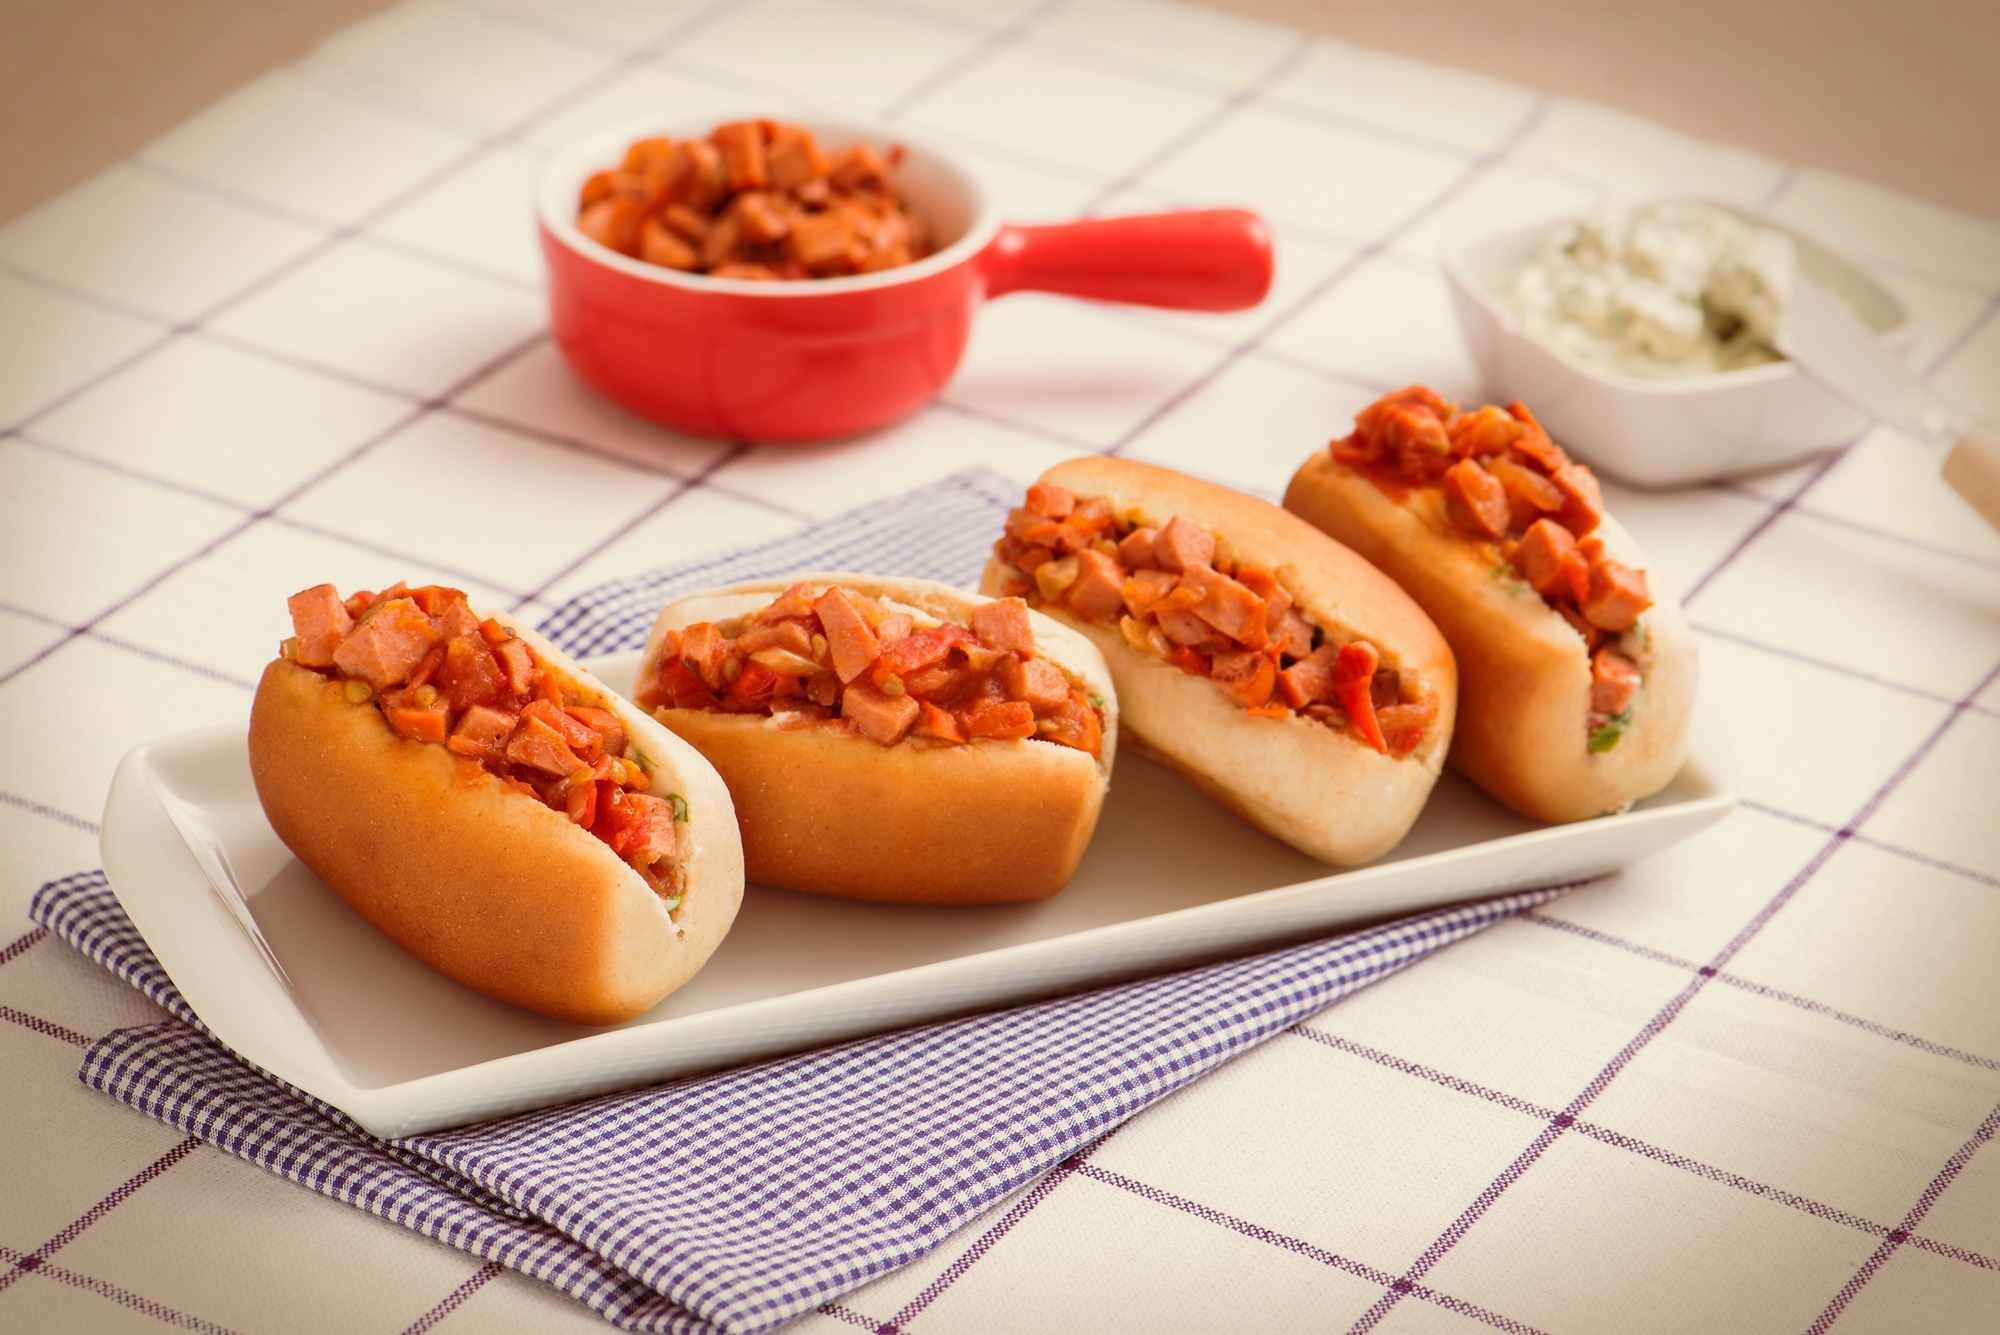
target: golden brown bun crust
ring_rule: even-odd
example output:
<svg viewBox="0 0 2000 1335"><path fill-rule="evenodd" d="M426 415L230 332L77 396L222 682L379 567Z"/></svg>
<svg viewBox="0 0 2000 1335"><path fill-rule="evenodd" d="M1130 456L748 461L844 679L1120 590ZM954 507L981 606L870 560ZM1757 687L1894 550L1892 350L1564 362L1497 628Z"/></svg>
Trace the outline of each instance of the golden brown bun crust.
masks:
<svg viewBox="0 0 2000 1335"><path fill-rule="evenodd" d="M1347 866L1375 859L1398 844L1418 815L1441 769L1452 730L1457 689L1456 668L1444 639L1408 595L1361 558L1296 517L1268 503L1168 470L1126 460L1091 458L1066 462L1044 473L1040 481L1064 487L1082 498L1107 497L1120 517L1136 512L1141 522L1156 527L1177 513L1217 535L1221 552L1238 561L1271 569L1305 614L1327 631L1366 639L1380 650L1384 664L1408 673L1439 696L1439 721L1409 757L1386 757L1343 733L1297 715L1276 720L1253 717L1208 682L1127 645L1114 626L1089 623L1063 606L1043 609L1095 642L1112 670L1129 740L1163 759L1202 790L1264 831L1324 861ZM988 565L981 589L997 593L1010 570L996 559Z"/></svg>
<svg viewBox="0 0 2000 1335"><path fill-rule="evenodd" d="M377 928L424 961L474 990L540 1013L588 1024L614 1024L644 1012L699 971L729 928L742 895L741 857L726 789L701 758L529 632L533 646L624 717L632 745L654 763L653 793L680 792L688 802L689 820L678 825L685 899L671 916L645 881L597 838L488 774L467 783L444 746L398 738L372 704L351 705L338 684L282 658L267 665L253 703L248 750L255 787L274 830L293 852Z"/></svg>
<svg viewBox="0 0 2000 1335"><path fill-rule="evenodd" d="M824 726L784 728L768 717L661 707L653 715L708 758L730 788L741 829L747 875L752 881L800 891L881 902L944 904L994 904L1047 898L1068 883L1095 829L1117 744L1118 704L1109 673L1090 643L1045 618L1031 615L1039 652L1064 670L1074 684L1104 701L1105 727L1101 756L1046 742L981 740L958 746L912 738L887 748L842 729ZM639 681L652 678L665 634L697 621L726 619L758 610L793 583L834 584L920 612L933 620L962 622L983 599L935 582L831 571L749 582L683 596L661 609L642 658Z"/></svg>
<svg viewBox="0 0 2000 1335"><path fill-rule="evenodd" d="M1394 500L1367 478L1319 451L1297 471L1287 491L1285 506L1382 567L1422 605L1450 641L1460 666L1460 713L1449 762L1496 799L1533 819L1571 821L1615 811L1668 785L1684 762L1698 670L1695 643L1676 600L1628 533L1608 515L1595 533L1618 561L1646 570L1655 605L1643 615L1644 645L1625 639L1643 674L1632 723L1612 751L1592 757L1587 750L1591 686L1589 659L1582 638L1529 587L1493 573L1502 562L1497 546L1468 538L1451 526L1436 492L1419 492L1407 503Z"/></svg>

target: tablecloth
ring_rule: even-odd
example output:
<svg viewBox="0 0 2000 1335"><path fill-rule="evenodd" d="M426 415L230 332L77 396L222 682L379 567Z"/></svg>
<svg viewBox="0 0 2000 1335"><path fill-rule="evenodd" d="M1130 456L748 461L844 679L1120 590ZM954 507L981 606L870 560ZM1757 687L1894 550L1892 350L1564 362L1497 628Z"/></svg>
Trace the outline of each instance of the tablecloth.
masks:
<svg viewBox="0 0 2000 1335"><path fill-rule="evenodd" d="M0 1323L12 1328L601 1330L568 1300L191 1143L74 1082L82 1043L159 1013L25 920L41 883L96 865L95 821L115 758L151 735L242 716L283 595L324 579L444 578L536 618L589 584L761 537L973 465L1024 478L1074 453L1115 450L1269 493L1376 393L1414 380L1477 397L1435 264L1441 238L1631 192L1676 191L1759 205L1866 263L1912 307L1918 365L1976 419L2000 421L2000 228L1856 182L1690 141L1599 107L1155 2L461 3L398 6L243 90L0 235L0 914L0 1207ZM801 1322L797 1329L1983 1330L2000 1310L2000 988L1991 945L2000 926L2000 542L1941 485L1923 448L1881 429L1798 469L1682 493L1606 492L1685 600L1704 652L1704 699L1734 744L1743 809L1707 835L1439 954L1175 1095L931 1255ZM646 116L694 122L750 111L878 121L950 147L1024 220L1200 203L1247 203L1274 223L1281 271L1270 301L1240 316L1173 316L1014 295L984 311L963 369L934 408L870 437L812 449L756 449L676 438L614 412L573 382L545 337L525 198L542 156L599 125Z"/></svg>

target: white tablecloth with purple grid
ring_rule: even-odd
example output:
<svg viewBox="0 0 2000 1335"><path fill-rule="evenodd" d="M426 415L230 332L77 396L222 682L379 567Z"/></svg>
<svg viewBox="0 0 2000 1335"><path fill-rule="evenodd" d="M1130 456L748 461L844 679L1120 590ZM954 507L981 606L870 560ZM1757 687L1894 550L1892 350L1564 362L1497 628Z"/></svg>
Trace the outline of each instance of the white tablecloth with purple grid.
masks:
<svg viewBox="0 0 2000 1335"><path fill-rule="evenodd" d="M97 865L96 818L116 757L149 736L242 716L283 595L310 583L438 577L537 617L588 584L761 538L972 465L1024 478L1079 451L1118 451L1270 493L1375 393L1414 380L1477 396L1434 260L1440 238L1629 191L1684 191L1763 206L1862 260L1906 299L1932 383L1989 426L2000 421L2000 227L1852 181L1694 142L1609 111L1197 10L1131 0L642 3L411 2L347 31L0 232L0 1105L0 1329L603 1330L554 1291L259 1172L85 1090L74 1078L82 1043L159 1013L25 919L39 884ZM1149 1111L929 1257L802 1321L799 1330L1338 1329L1393 1331L1975 1331L2000 1325L2000 923L2000 540L1944 489L1918 445L1876 430L1831 457L1770 477L1670 494L1606 492L1686 599L1704 651L1704 695L1733 738L1744 809L1701 839L1473 938L1328 1011ZM526 198L541 156L593 127L643 116L694 123L749 110L905 125L964 156L1023 221L1205 202L1256 206L1279 237L1278 286L1256 312L1196 318L1014 296L985 310L960 375L933 409L874 436L824 448L752 450L673 437L615 412L576 385L545 337Z"/></svg>

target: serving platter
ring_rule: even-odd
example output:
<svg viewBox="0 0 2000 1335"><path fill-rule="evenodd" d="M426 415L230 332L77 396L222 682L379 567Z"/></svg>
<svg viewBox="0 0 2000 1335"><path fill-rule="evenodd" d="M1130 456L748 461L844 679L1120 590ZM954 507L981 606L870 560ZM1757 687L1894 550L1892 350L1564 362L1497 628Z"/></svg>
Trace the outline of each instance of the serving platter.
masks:
<svg viewBox="0 0 2000 1335"><path fill-rule="evenodd" d="M1335 870L1255 831L1146 757L1122 750L1098 831L1073 882L1056 897L1032 904L970 909L868 905L750 886L734 928L701 974L644 1016L601 1030L539 1017L471 992L416 961L359 917L280 843L264 818L250 779L243 726L231 725L167 738L133 750L116 771L102 826L104 869L119 900L183 996L219 1040L261 1069L342 1110L379 1137L413 1134L1296 941L1344 927L1528 886L1571 882L1623 867L1717 822L1735 805L1720 739L1698 714L1689 761L1670 788L1624 813L1566 826L1542 826L1506 811L1453 774L1441 781L1410 836L1390 855L1361 869ZM214 888L168 815L170 805L218 844L279 967L275 969ZM629 693L639 656L632 651L587 664L612 689Z"/></svg>

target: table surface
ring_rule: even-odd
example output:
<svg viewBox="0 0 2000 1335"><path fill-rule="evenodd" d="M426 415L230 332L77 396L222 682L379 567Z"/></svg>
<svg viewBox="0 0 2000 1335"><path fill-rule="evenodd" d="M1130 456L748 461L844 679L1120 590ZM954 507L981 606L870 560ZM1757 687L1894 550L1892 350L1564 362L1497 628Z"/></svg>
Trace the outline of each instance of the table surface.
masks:
<svg viewBox="0 0 2000 1335"><path fill-rule="evenodd" d="M752 5L495 4L404 4L262 79L0 233L0 849L0 1200L0 1324L12 1328L603 1329L548 1289L263 1174L81 1089L73 1078L83 1045L159 1013L24 922L36 886L97 864L96 817L116 758L150 736L242 716L290 591L440 577L532 618L593 583L763 537L971 465L1026 478L1077 452L1120 451L1268 494L1376 393L1414 380L1477 396L1434 259L1439 237L1639 189L1695 192L1762 206L1863 261L1910 304L1918 365L1980 421L2000 419L2000 227L1848 179L1690 140L1606 109L1190 8L1086 1L979 6L880 0L801 6L775 31ZM1903 1330L1984 1329L2000 1292L2000 992L1988 944L2000 928L2000 540L1944 488L1921 447L1879 429L1820 461L1727 485L1606 495L1683 598L1702 642L1705 700L1735 745L1743 808L1709 834L1456 947L1352 999L1152 1109L917 1265L849 1295L799 1329ZM745 109L886 120L952 146L1022 219L1217 201L1260 208L1279 238L1278 287L1258 311L1203 318L1016 296L985 310L959 376L932 409L872 436L813 449L764 450L679 438L620 415L578 387L547 340L523 200L545 153L597 125L649 113L698 120ZM532 541L500 519L539 499ZM451 479L448 514L412 478Z"/></svg>

